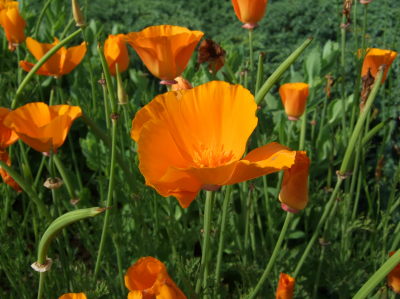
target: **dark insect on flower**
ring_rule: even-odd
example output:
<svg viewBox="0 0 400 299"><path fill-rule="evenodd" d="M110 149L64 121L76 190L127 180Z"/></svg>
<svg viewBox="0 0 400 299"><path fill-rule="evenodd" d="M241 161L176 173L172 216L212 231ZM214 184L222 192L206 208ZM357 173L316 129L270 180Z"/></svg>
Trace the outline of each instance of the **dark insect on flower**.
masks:
<svg viewBox="0 0 400 299"><path fill-rule="evenodd" d="M219 69L221 69L224 64L226 52L219 44L210 39L206 39L201 42L198 52L198 57L197 62L199 64L207 62L208 64L208 68L211 73L217 73Z"/></svg>

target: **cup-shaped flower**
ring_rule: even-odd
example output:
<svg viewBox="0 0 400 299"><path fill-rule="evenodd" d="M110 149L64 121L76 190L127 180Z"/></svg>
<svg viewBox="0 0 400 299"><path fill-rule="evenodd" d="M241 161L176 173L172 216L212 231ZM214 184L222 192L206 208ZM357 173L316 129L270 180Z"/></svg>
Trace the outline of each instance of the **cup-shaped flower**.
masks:
<svg viewBox="0 0 400 299"><path fill-rule="evenodd" d="M14 189L15 191L20 192L22 191L21 187L18 184L0 165L0 176L1 176L4 183L5 183ZM6 150L0 148L0 161L3 161L6 165L11 166L11 160Z"/></svg>
<svg viewBox="0 0 400 299"><path fill-rule="evenodd" d="M14 131L7 127L3 125L3 121L6 116L11 112L10 110L6 108L0 107L0 151L6 148L14 143L18 140L18 136Z"/></svg>
<svg viewBox="0 0 400 299"><path fill-rule="evenodd" d="M9 49L11 50L15 49L15 45L17 45L21 43L25 40L25 36L24 32L26 24L25 20L20 16L18 6L18 1L2 1L0 4L0 25L4 28L7 39L9 43Z"/></svg>
<svg viewBox="0 0 400 299"><path fill-rule="evenodd" d="M85 293L66 293L68 294L63 294L63 295L58 298L60 299L87 299L87 295L86 297Z"/></svg>
<svg viewBox="0 0 400 299"><path fill-rule="evenodd" d="M241 22L244 23L243 28L252 29L258 26L257 22L258 23L264 16L268 0L232 0L232 2L236 15Z"/></svg>
<svg viewBox="0 0 400 299"><path fill-rule="evenodd" d="M82 112L79 106L59 105L49 106L41 101L27 104L12 111L4 118L3 124L7 127L15 131L21 140L39 152L55 152L63 144L71 126L73 121L77 118L81 116Z"/></svg>
<svg viewBox="0 0 400 299"><path fill-rule="evenodd" d="M104 44L104 55L110 71L111 75L115 76L116 72L116 66L118 63L118 71L121 73L125 71L128 67L129 63L129 57L124 34L118 34L116 35L109 35Z"/></svg>
<svg viewBox="0 0 400 299"><path fill-rule="evenodd" d="M162 80L161 84L171 84L175 83L174 79L182 74L188 63L196 46L204 34L202 31L192 31L184 27L168 25L161 25L157 26L150 26L139 32L132 32L127 35L127 42L133 47L149 71L156 77Z"/></svg>
<svg viewBox="0 0 400 299"><path fill-rule="evenodd" d="M276 294L276 299L292 299L294 294L295 280L295 278L294 278L289 275L284 273L280 273L280 275L277 289Z"/></svg>
<svg viewBox="0 0 400 299"><path fill-rule="evenodd" d="M307 98L309 94L309 85L305 83L286 83L281 86L279 90L280 95L284 108L289 120L298 120L300 116L304 113L306 106Z"/></svg>
<svg viewBox="0 0 400 299"><path fill-rule="evenodd" d="M284 171L283 182L282 180L281 190L279 194L279 199L281 203L282 208L288 212L291 212L295 213L305 208L308 202L308 177L309 167L310 161L305 152L297 152L296 159L294 164L291 168Z"/></svg>
<svg viewBox="0 0 400 299"><path fill-rule="evenodd" d="M367 49L367 52L364 58L362 69L362 76L368 75L368 71L370 71L371 75L375 78L379 68L382 64L386 66L382 80L382 84L386 79L387 73L392 63L397 56L397 52L390 50L380 49L376 48Z"/></svg>
<svg viewBox="0 0 400 299"><path fill-rule="evenodd" d="M387 275L387 281L388 285L395 293L400 294L400 264L399 264L394 268L393 268L391 272ZM389 256L392 256L395 252L395 251L389 253Z"/></svg>
<svg viewBox="0 0 400 299"><path fill-rule="evenodd" d="M257 124L258 119L255 115L257 108L254 97L248 90L241 86L219 81L213 81L191 89L165 93L156 97L148 104L138 111L132 123L131 136L138 144L139 169L144 176L147 184L155 189L163 196L173 196L177 198L181 206L185 208L189 206L201 189L213 189L217 186L234 184L281 170L289 169L294 165L298 152L289 150L285 147L276 143L271 143L251 151L243 158L247 141Z"/></svg>
<svg viewBox="0 0 400 299"><path fill-rule="evenodd" d="M125 285L130 291L128 299L146 298L149 299L185 299L186 297L169 276L165 265L157 259L153 257L142 257L128 269L125 275Z"/></svg>
<svg viewBox="0 0 400 299"><path fill-rule="evenodd" d="M84 42L79 45L68 48L62 47L43 64L36 73L40 75L49 76L59 77L66 74L70 73L75 67L79 65L85 55L86 51L86 43ZM52 44L45 43L41 43L37 41L32 38L28 37L26 40L26 44L28 49L35 58L39 60L52 48L60 42L56 37ZM34 64L26 61L20 61L20 65L25 71L29 72L34 66Z"/></svg>

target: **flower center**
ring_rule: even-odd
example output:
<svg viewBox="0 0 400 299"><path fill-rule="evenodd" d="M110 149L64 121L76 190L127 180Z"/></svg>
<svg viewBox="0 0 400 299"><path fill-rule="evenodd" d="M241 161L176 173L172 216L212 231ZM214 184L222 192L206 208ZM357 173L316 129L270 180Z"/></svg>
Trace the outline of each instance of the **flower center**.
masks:
<svg viewBox="0 0 400 299"><path fill-rule="evenodd" d="M221 166L226 164L230 162L234 156L233 151L226 151L223 145L217 146L213 146L201 144L199 149L194 152L193 157L193 161L196 167L203 168L213 168Z"/></svg>

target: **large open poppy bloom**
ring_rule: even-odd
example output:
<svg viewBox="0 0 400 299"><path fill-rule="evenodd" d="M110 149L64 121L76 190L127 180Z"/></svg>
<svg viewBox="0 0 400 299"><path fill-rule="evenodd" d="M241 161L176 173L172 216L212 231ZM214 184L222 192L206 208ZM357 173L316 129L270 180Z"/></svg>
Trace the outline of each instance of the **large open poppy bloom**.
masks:
<svg viewBox="0 0 400 299"><path fill-rule="evenodd" d="M201 189L214 189L218 186L233 184L282 170L290 169L295 164L297 155L301 155L308 159L303 152L291 151L284 146L277 143L271 143L251 151L243 158L247 141L257 124L256 112L257 108L253 95L248 90L241 86L219 81L213 81L191 89L165 93L156 97L138 112L132 122L131 136L138 144L139 169L145 178L146 184L154 188L163 196L173 196L177 198L181 206L185 208L189 206ZM287 188L294 188L289 185L299 180L288 180Z"/></svg>
<svg viewBox="0 0 400 299"><path fill-rule="evenodd" d="M386 66L382 80L382 84L386 79L387 73L392 63L397 56L397 52L391 50L387 50L375 48L370 48L372 49L367 49L367 52L364 58L362 69L362 76L368 75L368 70L370 71L371 75L375 78L379 68L382 64Z"/></svg>
<svg viewBox="0 0 400 299"><path fill-rule="evenodd" d="M389 274L387 276L387 281L388 285L395 293L400 294L400 264L399 264L394 268L393 268ZM389 256L392 256L395 252L395 251L389 253Z"/></svg>
<svg viewBox="0 0 400 299"><path fill-rule="evenodd" d="M129 59L128 52L126 44L126 39L124 34L119 34L115 35L109 35L104 44L104 55L108 65L111 75L115 76L116 72L116 64L118 64L118 69L120 73L124 72L128 67L129 63Z"/></svg>
<svg viewBox="0 0 400 299"><path fill-rule="evenodd" d="M202 31L192 31L184 27L168 25L161 25L157 26L150 26L139 32L132 32L127 35L127 41L135 50L149 71L156 77L162 80L161 84L172 84L177 83L173 80L182 74L188 63L196 46L204 34Z"/></svg>
<svg viewBox="0 0 400 299"><path fill-rule="evenodd" d="M84 42L80 44L80 45L68 48L62 47L45 62L39 69L36 73L40 75L49 76L59 77L66 74L70 73L77 65L79 65L85 55L86 51L86 43ZM28 49L37 60L39 60L52 48L60 42L56 37L52 44L45 43L41 43L37 41L32 38L28 37L26 40L26 44ZM34 66L34 64L26 61L20 61L20 65L25 71L29 72Z"/></svg>
<svg viewBox="0 0 400 299"><path fill-rule="evenodd" d="M306 106L307 98L309 94L309 85L305 83L287 83L280 86L279 91L280 95L284 108L289 120L298 120L300 116L304 113Z"/></svg>
<svg viewBox="0 0 400 299"><path fill-rule="evenodd" d="M25 40L25 36L24 32L26 24L25 20L20 16L18 6L18 1L6 1L2 0L4 1L0 1L0 25L4 28L7 39L9 43L9 49L14 50L16 45L20 44Z"/></svg>
<svg viewBox="0 0 400 299"><path fill-rule="evenodd" d="M289 275L284 273L280 273L280 276L276 293L276 299L292 299L294 295L295 279Z"/></svg>
<svg viewBox="0 0 400 299"><path fill-rule="evenodd" d="M232 0L232 2L236 15L241 22L244 23L243 28L252 29L258 26L257 24L264 16L268 0Z"/></svg>
<svg viewBox="0 0 400 299"><path fill-rule="evenodd" d="M59 299L87 299L87 295L86 297L85 293L69 293L65 294L59 297Z"/></svg>
<svg viewBox="0 0 400 299"><path fill-rule="evenodd" d="M55 152L63 144L71 126L73 121L77 118L81 116L82 112L79 106L59 105L49 106L41 101L27 104L12 111L5 117L3 122L5 126L15 131L21 140L36 150L42 152Z"/></svg>
<svg viewBox="0 0 400 299"><path fill-rule="evenodd" d="M127 270L125 277L125 285L131 291L128 295L128 299L137 299L141 298L152 299L185 299L186 297L169 276L165 265L157 259L153 257L142 257L133 265Z"/></svg>

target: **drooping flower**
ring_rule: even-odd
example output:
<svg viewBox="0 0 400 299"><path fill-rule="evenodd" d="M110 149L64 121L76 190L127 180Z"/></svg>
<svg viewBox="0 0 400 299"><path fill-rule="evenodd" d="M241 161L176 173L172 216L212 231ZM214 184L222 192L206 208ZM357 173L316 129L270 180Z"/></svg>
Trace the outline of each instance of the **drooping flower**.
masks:
<svg viewBox="0 0 400 299"><path fill-rule="evenodd" d="M136 299L140 298L153 299L185 299L186 297L169 276L165 265L157 259L153 257L142 257L127 270L125 277L125 285L130 291L127 299Z"/></svg>
<svg viewBox="0 0 400 299"><path fill-rule="evenodd" d="M382 84L386 79L387 73L392 63L397 56L397 52L390 50L380 49L376 48L367 49L366 55L365 55L362 67L362 76L366 76L368 74L368 70L370 70L371 75L375 78L379 68L382 64L386 66L382 80Z"/></svg>
<svg viewBox="0 0 400 299"><path fill-rule="evenodd" d="M86 297L85 293L66 293L68 294L63 294L63 295L58 298L60 299L87 299L87 295Z"/></svg>
<svg viewBox="0 0 400 299"><path fill-rule="evenodd" d="M294 294L295 280L295 278L294 278L289 275L284 273L280 273L280 276L276 293L276 299L292 299Z"/></svg>
<svg viewBox="0 0 400 299"><path fill-rule="evenodd" d="M115 35L109 35L104 44L104 55L110 70L111 75L115 76L116 72L116 64L118 64L118 71L121 73L125 71L128 67L129 63L129 59L128 52L126 44L125 35L123 34L119 34Z"/></svg>
<svg viewBox="0 0 400 299"><path fill-rule="evenodd" d="M298 120L300 116L304 113L306 106L307 98L309 94L309 85L305 83L286 83L281 86L279 90L280 95L284 108L289 120Z"/></svg>
<svg viewBox="0 0 400 299"><path fill-rule="evenodd" d="M0 25L4 28L7 39L9 43L9 49L14 50L16 45L20 44L20 43L24 42L25 38L24 30L25 30L26 23L19 13L18 5L18 1L6 1L2 0L4 1L0 1Z"/></svg>
<svg viewBox="0 0 400 299"><path fill-rule="evenodd" d="M184 90L193 88L193 87L189 81L184 78L180 76L176 78L175 79L175 80L177 83L171 85L171 90L173 91Z"/></svg>
<svg viewBox="0 0 400 299"><path fill-rule="evenodd" d="M49 106L41 101L27 104L12 111L4 118L3 124L7 127L15 131L21 140L39 152L55 152L63 144L71 126L73 121L77 118L81 116L82 112L79 106L59 105Z"/></svg>
<svg viewBox="0 0 400 299"><path fill-rule="evenodd" d="M198 60L197 60L199 64L207 62L208 64L208 68L211 73L217 73L223 66L225 62L225 57L226 53L224 49L217 43L210 39L206 39L201 42L198 51Z"/></svg>
<svg viewBox="0 0 400 299"><path fill-rule="evenodd" d="M40 75L49 76L59 77L66 74L70 73L75 67L79 65L86 53L86 43L84 42L79 45L68 48L62 47L43 64L36 73ZM52 44L42 43L37 41L32 38L28 37L26 40L26 42L28 49L37 60L39 60L52 48L60 42L56 37ZM20 65L25 71L29 72L34 66L34 64L26 61L20 61Z"/></svg>
<svg viewBox="0 0 400 299"><path fill-rule="evenodd" d="M297 155L304 155L303 152L292 151L277 143L271 143L251 151L243 158L248 138L256 127L258 120L256 114L257 106L251 93L241 86L219 81L213 81L191 89L165 93L156 97L138 112L132 122L131 136L138 144L139 168L146 180L146 184L152 187L163 196L173 196L177 198L181 206L185 208L189 206L201 189L214 189L218 186L234 184L293 167L295 163Z"/></svg>
<svg viewBox="0 0 400 299"><path fill-rule="evenodd" d="M241 27L248 29L253 29L259 25L257 24L264 16L268 0L232 0L233 7L237 17L244 25Z"/></svg>
<svg viewBox="0 0 400 299"><path fill-rule="evenodd" d="M188 63L196 46L204 34L200 31L192 31L184 27L168 25L160 25L158 26L150 26L139 32L132 32L127 35L127 42L133 47L149 71L156 77L162 80L160 84L175 84L174 79L182 74Z"/></svg>
<svg viewBox="0 0 400 299"><path fill-rule="evenodd" d="M388 285L395 293L400 294L400 264L399 264L394 268L393 268L391 272L387 275L387 281ZM389 256L392 256L395 252L395 251L389 253Z"/></svg>

